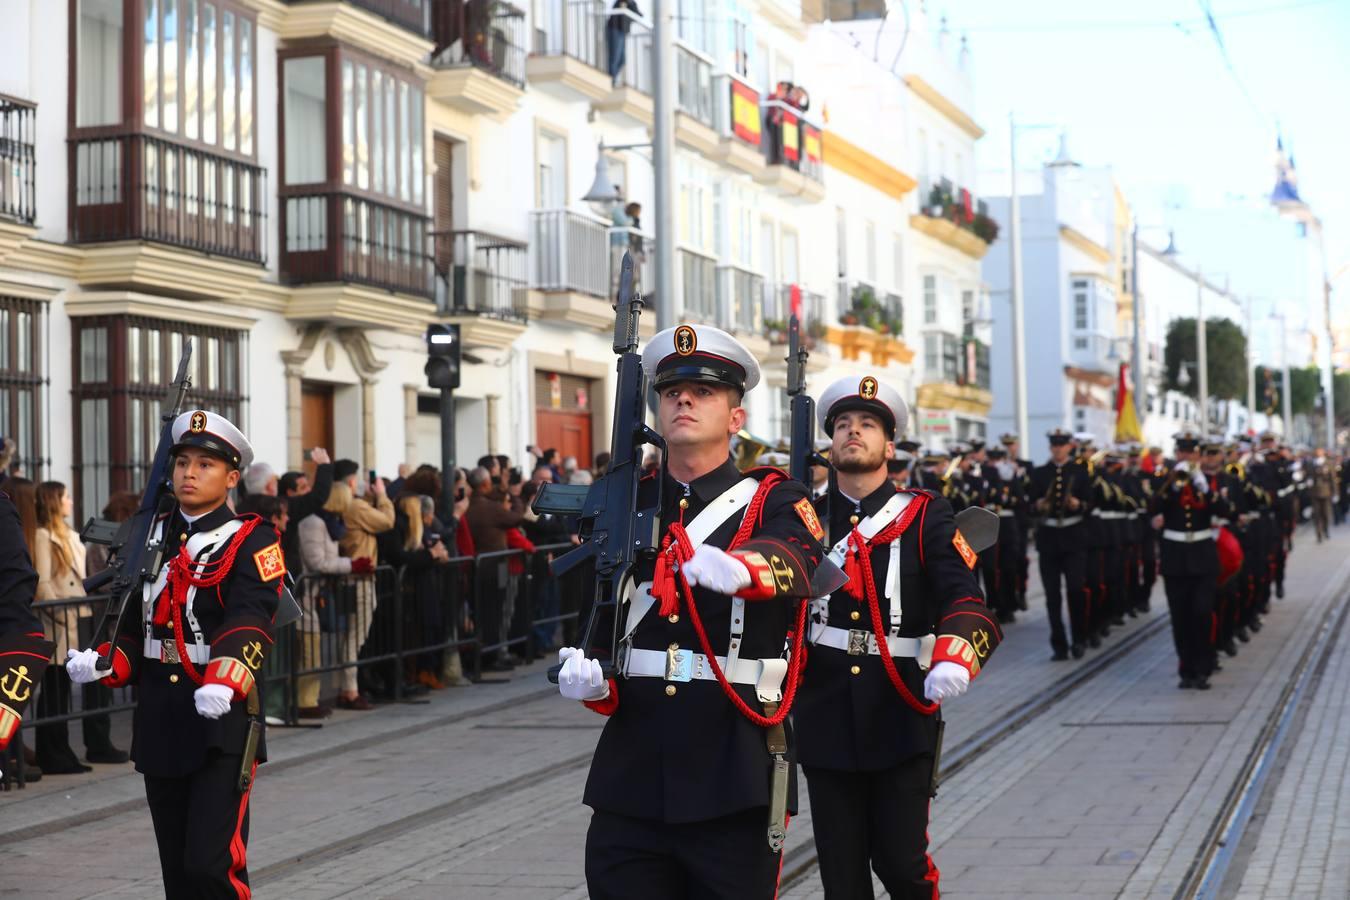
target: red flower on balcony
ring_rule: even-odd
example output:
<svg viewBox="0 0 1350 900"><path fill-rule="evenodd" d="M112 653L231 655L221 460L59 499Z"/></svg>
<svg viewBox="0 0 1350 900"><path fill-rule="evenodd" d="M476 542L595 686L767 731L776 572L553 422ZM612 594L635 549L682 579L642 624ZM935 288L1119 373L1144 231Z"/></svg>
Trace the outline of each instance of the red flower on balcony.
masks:
<svg viewBox="0 0 1350 900"><path fill-rule="evenodd" d="M961 219L962 223L968 225L972 223L974 219L973 198L969 190L965 189L961 189L959 206Z"/></svg>

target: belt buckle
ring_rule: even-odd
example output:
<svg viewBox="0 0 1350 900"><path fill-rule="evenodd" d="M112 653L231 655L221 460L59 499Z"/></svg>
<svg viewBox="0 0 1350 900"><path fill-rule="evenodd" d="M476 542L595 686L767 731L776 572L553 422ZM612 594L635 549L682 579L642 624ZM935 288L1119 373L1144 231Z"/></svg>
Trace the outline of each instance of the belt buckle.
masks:
<svg viewBox="0 0 1350 900"><path fill-rule="evenodd" d="M665 681L688 682L692 680L692 671L693 653L686 649L668 649L665 671Z"/></svg>
<svg viewBox="0 0 1350 900"><path fill-rule="evenodd" d="M868 655L869 643L868 639L870 635L868 631L860 629L849 629L848 636L847 654L851 656Z"/></svg>
<svg viewBox="0 0 1350 900"><path fill-rule="evenodd" d="M160 659L161 663L178 664L181 662L176 641L170 640L161 641L161 648Z"/></svg>

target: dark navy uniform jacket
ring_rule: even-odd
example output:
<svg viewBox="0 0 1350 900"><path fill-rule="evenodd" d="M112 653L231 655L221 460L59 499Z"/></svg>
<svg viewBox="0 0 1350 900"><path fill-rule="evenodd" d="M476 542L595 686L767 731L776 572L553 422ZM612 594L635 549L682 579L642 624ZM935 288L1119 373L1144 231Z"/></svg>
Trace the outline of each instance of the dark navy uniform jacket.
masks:
<svg viewBox="0 0 1350 900"><path fill-rule="evenodd" d="M1213 533L1213 517L1230 518L1231 512L1227 499L1220 491L1226 484L1227 475L1215 474L1207 477L1208 489L1200 492L1188 477L1183 483L1170 474L1160 482L1153 499L1152 513L1163 515L1163 530L1160 534L1159 570L1162 575L1181 577L1219 574L1218 548L1212 537L1188 541L1169 540L1166 532Z"/></svg>
<svg viewBox="0 0 1350 900"><path fill-rule="evenodd" d="M917 711L902 698L889 678L879 654L850 655L844 650L812 644L794 715L800 762L805 766L844 771L877 771L889 769L914 756L934 751L938 716ZM911 491L913 503L925 504L900 538L901 638L939 634L934 660L953 660L945 641L954 636L975 651L974 676L998 643L1002 634L982 599L970 565L957 547L957 531L951 505L944 499L926 491ZM888 481L870 495L855 502L836 490L828 499L829 537L835 542L849 533L851 516L867 517L878 512L896 492ZM873 632L868 606L841 588L829 598L829 626ZM870 557L883 628L889 629L889 603L884 594L890 562L890 544L872 545ZM924 673L914 658L895 658L895 666L914 699L926 703L923 693ZM816 501L823 521L827 511L825 497Z"/></svg>
<svg viewBox="0 0 1350 900"><path fill-rule="evenodd" d="M1064 518L1083 517L1084 522L1064 527L1051 527L1041 524L1036 529L1036 546L1040 552L1068 552L1084 550L1088 547L1086 525L1090 509L1091 487L1086 470L1071 459L1060 466L1050 461L1035 468L1031 474L1029 492L1033 515L1041 522L1046 518ZM1066 503L1069 496L1077 498L1081 505L1076 511L1068 511ZM1037 501L1047 500L1057 507L1042 511L1036 507Z"/></svg>
<svg viewBox="0 0 1350 900"><path fill-rule="evenodd" d="M45 638L42 627L31 609L39 578L30 560L17 510L9 496L0 490L0 748L16 735L25 708L34 695L53 652L54 644Z"/></svg>
<svg viewBox="0 0 1350 900"><path fill-rule="evenodd" d="M114 666L116 674L105 681L111 686L129 683L137 685L138 704L135 711L131 755L140 773L164 777L181 777L200 769L210 752L241 754L247 737L248 719L243 701L273 644L272 626L284 577L284 558L275 527L254 515L238 517L246 523L258 520L248 536L230 539L238 544L230 571L217 586L197 589L191 607L211 652L210 663L194 665L207 682L228 684L237 691L229 712L214 721L197 714L193 695L198 686L187 674L183 664L144 658L145 627L152 610L134 616L129 610L118 638ZM225 504L189 524L175 511L166 521L165 566L192 535L217 529L236 517ZM173 628L152 624L152 636L166 643L173 643ZM190 645L194 638L186 616L182 615L184 640ZM212 559L222 559L227 550L224 545L209 553ZM266 760L265 747L260 744L258 761Z"/></svg>
<svg viewBox="0 0 1350 900"><path fill-rule="evenodd" d="M699 822L769 805L770 762L764 729L743 717L714 679L670 683L659 677L615 678L609 700L587 705L608 717L593 758L583 802L595 809L630 817L672 823ZM782 658L787 632L795 624L799 605L809 597L811 578L823 552L811 525L815 516L805 486L785 479L771 489L749 541L737 549L778 560L774 597L746 601L740 659ZM634 648L666 652L671 646L703 652L681 596L680 612L664 619L654 604L633 633ZM725 658L730 640L732 599L698 586L692 592L713 653ZM683 520L687 526L710 503L744 477L729 457L725 464L690 483ZM666 477L662 494L661 533L680 518L679 500L685 497L685 485ZM728 549L742 519L735 514L710 534L707 545ZM658 488L656 476L642 480L639 491L639 510L654 505ZM764 714L753 685L732 686L755 713ZM655 565L648 562L638 568L638 581L651 581ZM763 479L770 470L759 469L745 475ZM795 767L789 807L795 809ZM597 633L608 634L608 625L598 625Z"/></svg>

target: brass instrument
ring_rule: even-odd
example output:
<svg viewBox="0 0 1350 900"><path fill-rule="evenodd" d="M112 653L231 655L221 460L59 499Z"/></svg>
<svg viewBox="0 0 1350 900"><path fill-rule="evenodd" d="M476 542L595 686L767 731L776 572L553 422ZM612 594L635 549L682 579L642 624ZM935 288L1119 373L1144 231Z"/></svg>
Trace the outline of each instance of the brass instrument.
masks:
<svg viewBox="0 0 1350 900"><path fill-rule="evenodd" d="M733 452L734 461L738 469L743 472L755 467L761 455L772 449L774 445L768 441L754 436L743 428L737 434L738 442Z"/></svg>

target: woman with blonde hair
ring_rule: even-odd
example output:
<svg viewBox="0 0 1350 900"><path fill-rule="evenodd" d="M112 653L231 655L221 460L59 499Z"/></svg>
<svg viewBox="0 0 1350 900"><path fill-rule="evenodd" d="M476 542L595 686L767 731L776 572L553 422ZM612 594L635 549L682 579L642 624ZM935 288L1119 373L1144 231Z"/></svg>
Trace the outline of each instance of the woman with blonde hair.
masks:
<svg viewBox="0 0 1350 900"><path fill-rule="evenodd" d="M39 576L35 606L48 638L57 643L56 664L48 667L37 709L38 719L72 713L70 683L60 670L67 651L86 645L93 635L93 611L90 603L50 605L43 610L43 603L85 597L83 582L86 572L86 550L67 522L73 511L73 501L63 482L42 482L36 489L36 524L33 547L34 566ZM36 727L36 758L45 773L62 774L88 772L91 768L81 763L69 743L68 724L64 721ZM128 755L110 744L110 717L105 714L86 717L82 722L87 758L92 762L126 763ZM106 705L108 688L99 684L86 685L84 707L91 708Z"/></svg>

